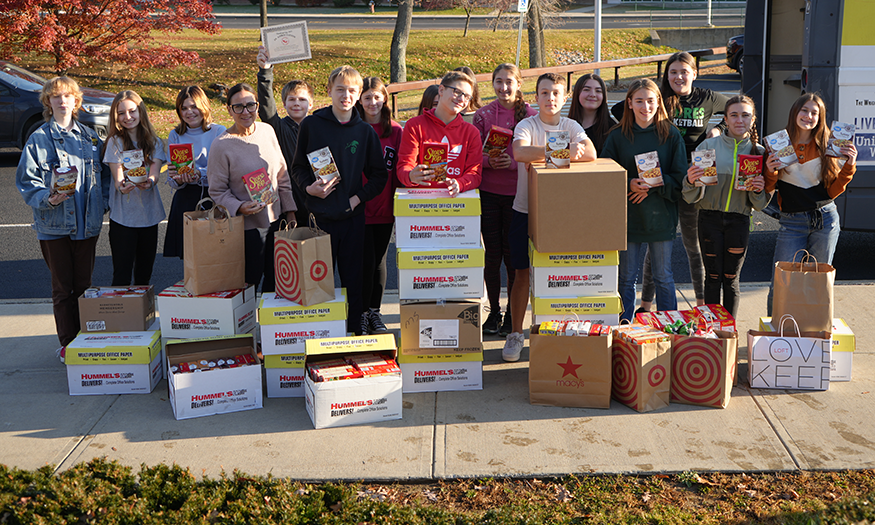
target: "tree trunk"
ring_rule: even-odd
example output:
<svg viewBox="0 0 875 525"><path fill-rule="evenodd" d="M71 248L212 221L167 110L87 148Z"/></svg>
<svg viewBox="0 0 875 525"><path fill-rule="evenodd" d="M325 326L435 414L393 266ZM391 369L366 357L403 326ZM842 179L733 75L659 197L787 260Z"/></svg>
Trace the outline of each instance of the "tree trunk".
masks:
<svg viewBox="0 0 875 525"><path fill-rule="evenodd" d="M465 8L466 14L466 20L464 30L463 37L467 37L470 22L471 16L471 8L470 8L466 6Z"/></svg>
<svg viewBox="0 0 875 525"><path fill-rule="evenodd" d="M267 16L267 0L260 0L260 27L267 27L268 23Z"/></svg>
<svg viewBox="0 0 875 525"><path fill-rule="evenodd" d="M495 32L497 31L497 28L500 22L501 15L505 12L501 9L499 9L497 16L496 16L492 30Z"/></svg>
<svg viewBox="0 0 875 525"><path fill-rule="evenodd" d="M412 22L413 0L399 0L398 5L398 11L390 49L390 83L406 82L406 51L408 43L410 30Z"/></svg>
<svg viewBox="0 0 875 525"><path fill-rule="evenodd" d="M527 30L529 45L529 68L536 68L545 67L546 63L545 56L545 46L543 34L543 27L539 2L538 0L531 0L527 14Z"/></svg>

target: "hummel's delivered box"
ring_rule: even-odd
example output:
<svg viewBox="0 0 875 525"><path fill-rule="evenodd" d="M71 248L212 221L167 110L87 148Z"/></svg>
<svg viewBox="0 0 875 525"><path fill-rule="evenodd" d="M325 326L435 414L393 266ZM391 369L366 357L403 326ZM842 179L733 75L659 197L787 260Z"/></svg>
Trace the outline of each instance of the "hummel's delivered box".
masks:
<svg viewBox="0 0 875 525"><path fill-rule="evenodd" d="M571 163L569 169L548 169L542 164L533 164L528 171L528 211L529 235L537 250L544 253L555 252L613 251L626 249L627 212L626 208L628 185L626 170L613 160L600 158L592 162Z"/></svg>
<svg viewBox="0 0 875 525"><path fill-rule="evenodd" d="M484 248L478 244L477 246L458 248L398 248L397 256L399 298L403 300L410 299L480 299L484 293Z"/></svg>
<svg viewBox="0 0 875 525"><path fill-rule="evenodd" d="M478 353L417 354L408 354L403 350L399 353L398 362L403 374L403 393L449 391L476 390L482 390L482 364L483 356L482 351Z"/></svg>
<svg viewBox="0 0 875 525"><path fill-rule="evenodd" d="M830 360L830 382L837 382L850 381L852 377L852 370L853 354L855 350L855 335L845 321L840 318L834 318L832 325L832 348ZM760 317L759 331L769 331L773 332L777 330L771 323L771 317Z"/></svg>
<svg viewBox="0 0 875 525"><path fill-rule="evenodd" d="M254 335L246 334L196 339L184 339L168 340L165 346L168 365L168 384L170 401L176 420L261 408L263 403L261 363L256 353Z"/></svg>
<svg viewBox="0 0 875 525"><path fill-rule="evenodd" d="M162 355L161 334L155 321L152 331L100 333L81 333L67 346L65 360L70 395L148 393L152 390L162 378L164 372Z"/></svg>
<svg viewBox="0 0 875 525"><path fill-rule="evenodd" d="M543 253L536 250L530 240L529 255L531 264L530 275L531 294L538 298L557 297L612 295L617 294L619 251L563 253Z"/></svg>
<svg viewBox="0 0 875 525"><path fill-rule="evenodd" d="M80 331L85 332L109 332L142 331L148 330L155 320L155 300L152 286L134 286L132 287L96 287L88 288L78 300L80 316Z"/></svg>
<svg viewBox="0 0 875 525"><path fill-rule="evenodd" d="M459 353L464 354L482 354L481 302L476 301L441 302L427 301L403 301L400 305L400 321L401 353L405 355L439 355Z"/></svg>
<svg viewBox="0 0 875 525"><path fill-rule="evenodd" d="M261 333L262 355L274 355L304 354L305 340L346 336L347 303L344 289L335 289L335 300L310 306L303 306L272 293L263 294L258 311L258 319Z"/></svg>
<svg viewBox="0 0 875 525"><path fill-rule="evenodd" d="M622 312L622 300L618 294L593 297L577 297L551 298L531 297L533 324L541 324L548 321L574 320L587 321L600 324L614 326L619 324L619 317Z"/></svg>
<svg viewBox="0 0 875 525"><path fill-rule="evenodd" d="M255 287L218 292L199 296L192 295L183 287L181 281L159 293L157 300L163 338L198 338L224 335L247 334L256 326L256 311Z"/></svg>
<svg viewBox="0 0 875 525"><path fill-rule="evenodd" d="M533 325L530 332L529 387L531 404L571 407L602 408L610 408L612 382L612 335L600 336L577 336L539 335L539 325Z"/></svg>
<svg viewBox="0 0 875 525"><path fill-rule="evenodd" d="M316 429L402 419L402 381L400 369L395 367L393 372L380 375L322 381L316 382L309 373L305 373L305 405ZM393 361L397 355L394 335L390 334L324 339L311 339L306 342L306 355L305 372L310 365L360 354L378 354L390 356Z"/></svg>
<svg viewBox="0 0 875 525"><path fill-rule="evenodd" d="M305 353L300 354L276 355L265 355L263 359L265 374L265 381L268 398L287 397L304 397Z"/></svg>
<svg viewBox="0 0 875 525"><path fill-rule="evenodd" d="M480 218L481 214L479 190L469 190L451 198L448 189L398 188L395 193L394 204L396 247L401 248L446 247L479 246L481 237Z"/></svg>

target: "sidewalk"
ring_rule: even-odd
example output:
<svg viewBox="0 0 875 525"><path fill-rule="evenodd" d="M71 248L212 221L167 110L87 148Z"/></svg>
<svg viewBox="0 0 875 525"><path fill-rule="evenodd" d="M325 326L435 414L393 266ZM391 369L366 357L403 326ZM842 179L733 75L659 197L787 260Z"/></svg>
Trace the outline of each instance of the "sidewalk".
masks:
<svg viewBox="0 0 875 525"><path fill-rule="evenodd" d="M437 478L500 476L546 476L573 473L643 473L692 471L759 471L875 468L875 342L867 324L875 315L875 287L871 283L835 285L836 315L844 318L858 335L852 382L833 383L827 392L748 390L745 365L741 367L741 380L727 409L722 410L676 404L642 415L614 401L608 410L530 406L528 399L528 349L519 363L502 363L500 352L504 341L489 337L485 343L484 391L405 394L403 420L314 431L301 399L265 399L263 409L182 421L174 420L163 380L150 395L68 397L65 370L53 354L57 345L50 302L8 302L0 305L5 337L0 338L0 394L5 399L0 424L0 463L31 470L51 463L61 470L102 455L138 469L140 464L176 463L212 477L237 469L253 475L272 475L304 480L429 480ZM767 286L744 285L738 324L742 333L757 326L758 317L764 314ZM383 311L388 325L398 334L398 296L386 294ZM688 304L689 287L678 290L679 304ZM746 337L739 338L742 356L746 357Z"/></svg>

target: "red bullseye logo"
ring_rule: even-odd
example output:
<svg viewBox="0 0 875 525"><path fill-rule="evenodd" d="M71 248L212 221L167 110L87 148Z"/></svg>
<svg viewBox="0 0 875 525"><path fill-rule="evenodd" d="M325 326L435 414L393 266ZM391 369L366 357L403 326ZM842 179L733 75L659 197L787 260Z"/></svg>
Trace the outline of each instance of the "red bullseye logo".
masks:
<svg viewBox="0 0 875 525"><path fill-rule="evenodd" d="M638 397L636 388L638 381L637 371L638 371L637 356L636 352L625 341L615 342L612 354L612 396L620 402L637 410Z"/></svg>
<svg viewBox="0 0 875 525"><path fill-rule="evenodd" d="M690 404L713 406L722 406L723 382L727 376L723 346L718 341L706 340L688 340L677 345L673 351L671 385L671 399Z"/></svg>
<svg viewBox="0 0 875 525"><path fill-rule="evenodd" d="M317 282L323 280L326 276L328 272L327 266L324 261L315 261L310 268L310 275L311 279Z"/></svg>
<svg viewBox="0 0 875 525"><path fill-rule="evenodd" d="M648 381L651 387L655 387L661 384L666 377L666 372L665 368L661 365L657 365L652 368L648 374Z"/></svg>
<svg viewBox="0 0 875 525"><path fill-rule="evenodd" d="M291 243L284 240L278 240L275 245L275 285L277 294L294 302L298 302L301 296L300 275L298 271L298 258L297 247Z"/></svg>

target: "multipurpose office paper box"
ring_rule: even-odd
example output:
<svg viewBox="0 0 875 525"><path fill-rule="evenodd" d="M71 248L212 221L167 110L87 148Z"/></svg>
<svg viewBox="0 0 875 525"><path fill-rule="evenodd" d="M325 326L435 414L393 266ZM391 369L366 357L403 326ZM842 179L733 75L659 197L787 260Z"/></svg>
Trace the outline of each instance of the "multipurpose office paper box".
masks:
<svg viewBox="0 0 875 525"><path fill-rule="evenodd" d="M543 164L533 164L528 171L528 205L529 235L536 249L545 253L626 250L626 207L628 188L627 173L619 164L609 159L597 159L592 162L571 163L568 169L558 170L545 168Z"/></svg>
<svg viewBox="0 0 875 525"><path fill-rule="evenodd" d="M484 248L478 245L474 247L458 248L398 248L397 255L399 298L403 300L410 299L481 299L484 293Z"/></svg>
<svg viewBox="0 0 875 525"><path fill-rule="evenodd" d="M482 304L478 301L439 302L429 301L402 301L400 305L400 325L401 353L407 355L478 354L482 352L482 329L481 322Z"/></svg>
<svg viewBox="0 0 875 525"><path fill-rule="evenodd" d="M168 372L168 385L170 401L176 420L261 408L263 403L261 363L256 353L254 335L246 334L194 339L168 340L165 346L168 370L183 363L232 358L237 355L246 354L253 356L255 364L197 372L177 373Z"/></svg>
<svg viewBox="0 0 875 525"><path fill-rule="evenodd" d="M612 295L617 293L619 251L564 253L546 253L538 252L530 240L529 247L529 255L531 263L530 278L531 294L541 298L555 297Z"/></svg>
<svg viewBox="0 0 875 525"><path fill-rule="evenodd" d="M447 189L398 188L395 193L394 202L396 247L400 248L447 247L479 246L481 234L480 221L481 212L479 190L470 190L451 198Z"/></svg>
<svg viewBox="0 0 875 525"><path fill-rule="evenodd" d="M191 295L182 285L181 281L159 293L157 300L162 336L166 338L198 338L224 335L247 334L256 326L256 297L254 285L244 289L231 290L198 296Z"/></svg>
<svg viewBox="0 0 875 525"><path fill-rule="evenodd" d="M145 394L150 393L164 376L164 355L159 346L159 351L149 363L139 364L71 365L67 366L68 389L70 395L88 395Z"/></svg>
<svg viewBox="0 0 875 525"><path fill-rule="evenodd" d="M257 313L260 327L262 355L274 355L304 353L305 341L309 339L340 337L346 335L347 302L344 289L336 289L334 301L308 306L303 306L272 293L263 294Z"/></svg>
<svg viewBox="0 0 875 525"><path fill-rule="evenodd" d="M851 381L852 377L852 372L853 356L855 349L855 336L851 329L843 319L834 317L832 325L832 348L830 366L830 382L837 382ZM759 325L760 331L776 331L776 328L772 325L770 317L761 317Z"/></svg>
<svg viewBox="0 0 875 525"><path fill-rule="evenodd" d="M140 331L148 330L155 320L155 298L152 286L133 286L131 287L96 287L88 288L78 300L80 316L80 331L85 332L107 332Z"/></svg>
<svg viewBox="0 0 875 525"><path fill-rule="evenodd" d="M401 372L381 376L374 376L355 379L315 382L305 372L305 405L315 428L326 428L399 419L402 417L402 381ZM394 334L381 334L377 335L311 340L306 341L306 363L361 353L378 353L391 355L394 360L397 356Z"/></svg>
<svg viewBox="0 0 875 525"><path fill-rule="evenodd" d="M403 387L403 393L480 390L483 388L482 369L482 361L454 361L440 362L418 361L398 363L402 371Z"/></svg>
<svg viewBox="0 0 875 525"><path fill-rule="evenodd" d="M265 355L263 361L265 372L265 383L268 398L291 397L304 397L305 353L298 354L278 355Z"/></svg>
<svg viewBox="0 0 875 525"><path fill-rule="evenodd" d="M614 326L619 324L619 317L622 312L622 300L618 294L593 297L549 298L531 297L533 324L541 324L548 321L558 321L571 319Z"/></svg>

